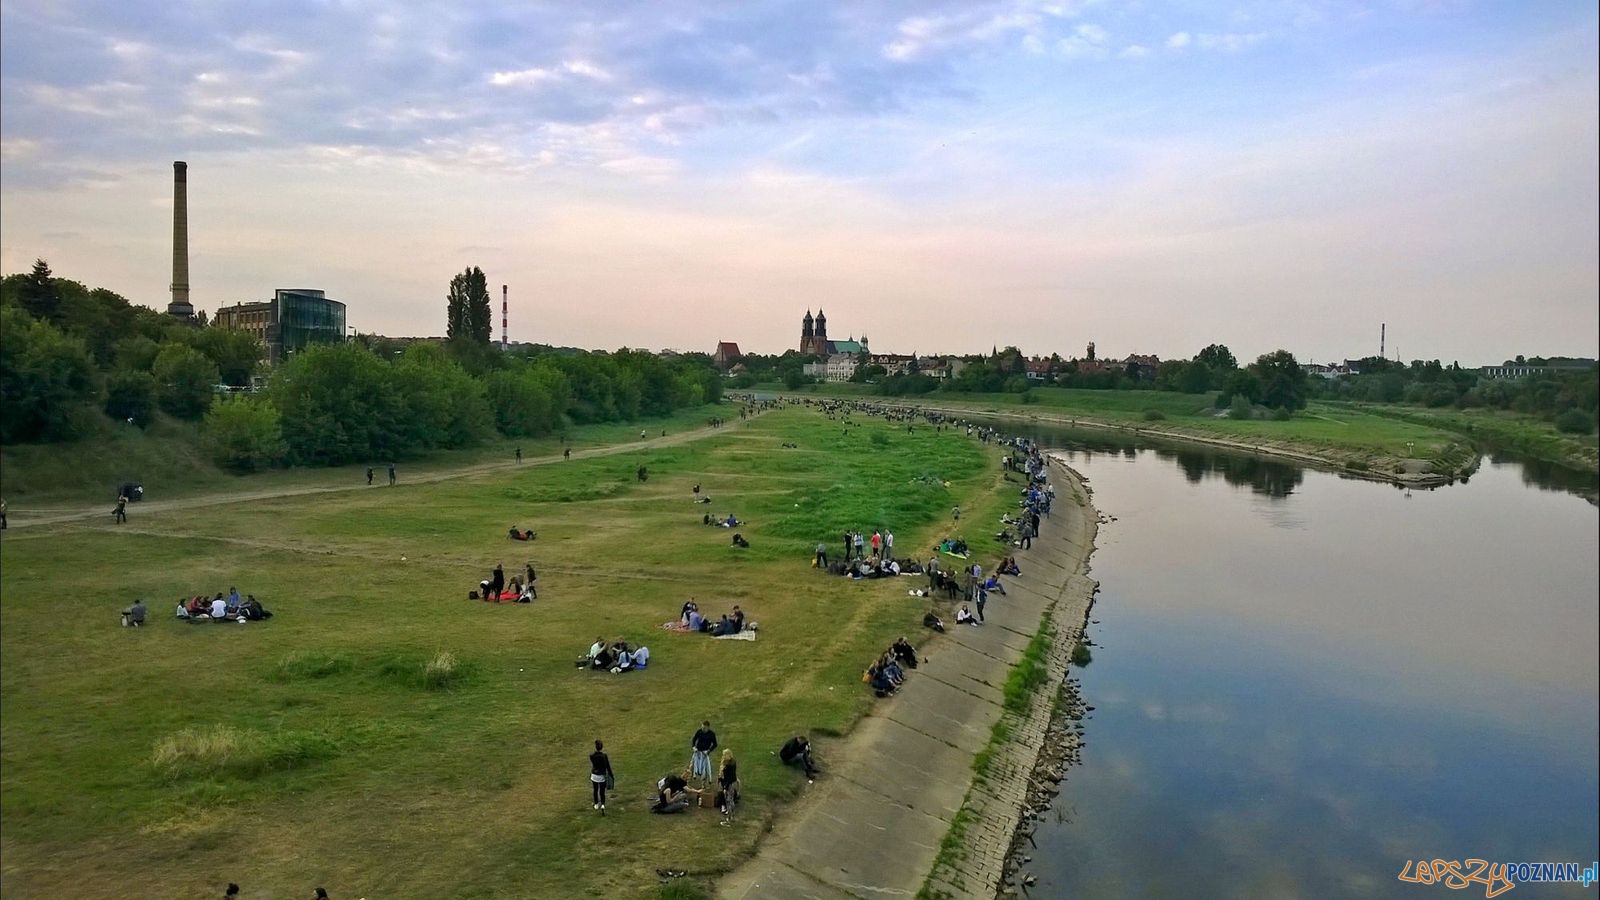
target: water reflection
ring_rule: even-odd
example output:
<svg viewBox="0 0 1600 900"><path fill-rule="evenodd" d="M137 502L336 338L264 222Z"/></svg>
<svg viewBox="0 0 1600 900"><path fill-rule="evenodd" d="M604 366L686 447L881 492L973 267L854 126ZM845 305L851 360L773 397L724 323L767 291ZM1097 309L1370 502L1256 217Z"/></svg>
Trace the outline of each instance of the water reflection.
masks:
<svg viewBox="0 0 1600 900"><path fill-rule="evenodd" d="M1412 896L1419 889L1396 879L1407 859L1592 860L1600 851L1596 796L1600 789L1600 652L1597 648L1600 524L1592 508L1548 491L1580 492L1583 481L1499 460L1486 463L1469 485L1407 493L1250 455L1150 443L1123 434L1033 428L1028 432L1047 446L1063 446L1094 487L1096 506L1117 519L1102 530L1092 568L1104 587L1095 612L1095 664L1077 672L1091 706L1084 762L1070 774L1056 808L1063 820L1038 831L1035 896ZM1539 887L1539 896L1586 896L1591 890Z"/></svg>

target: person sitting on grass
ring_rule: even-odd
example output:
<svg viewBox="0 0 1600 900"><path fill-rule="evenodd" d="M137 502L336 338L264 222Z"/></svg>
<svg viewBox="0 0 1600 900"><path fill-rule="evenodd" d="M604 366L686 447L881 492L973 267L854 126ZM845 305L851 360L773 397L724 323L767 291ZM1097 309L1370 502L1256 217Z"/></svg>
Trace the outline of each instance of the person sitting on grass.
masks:
<svg viewBox="0 0 1600 900"><path fill-rule="evenodd" d="M1020 569L1015 561L1014 557L1008 556L1003 559L998 568L998 573L1013 576L1020 576Z"/></svg>
<svg viewBox="0 0 1600 900"><path fill-rule="evenodd" d="M957 612L955 620L957 625L971 625L976 626L980 624L966 604L963 604Z"/></svg>
<svg viewBox="0 0 1600 900"><path fill-rule="evenodd" d="M684 812L689 806L689 800L686 781L680 776L674 773L666 776L658 782L658 795L656 801L650 808L650 813L661 814L670 814Z"/></svg>
<svg viewBox="0 0 1600 900"><path fill-rule="evenodd" d="M780 759L784 764L803 768L809 781L813 781L819 771L814 763L808 739L802 735L798 735L789 739L780 749L779 753Z"/></svg>
<svg viewBox="0 0 1600 900"><path fill-rule="evenodd" d="M121 624L125 627L141 627L146 619L147 609L142 599L136 599L130 607L124 609L121 614Z"/></svg>
<svg viewBox="0 0 1600 900"><path fill-rule="evenodd" d="M917 656L913 647L904 636L902 636L892 645L891 650L898 661L903 663L905 667L915 669L918 664Z"/></svg>
<svg viewBox="0 0 1600 900"><path fill-rule="evenodd" d="M226 618L227 614L226 605L223 595L219 592L210 604L210 612L211 618L215 621L221 621Z"/></svg>
<svg viewBox="0 0 1600 900"><path fill-rule="evenodd" d="M894 693L896 687L880 665L874 664L867 670L867 679L876 696L880 698L886 697Z"/></svg>
<svg viewBox="0 0 1600 900"><path fill-rule="evenodd" d="M750 543L740 533L736 533L733 535L732 542L733 546L744 548L750 548Z"/></svg>
<svg viewBox="0 0 1600 900"><path fill-rule="evenodd" d="M732 613L733 633L737 634L745 630L746 624L746 615L739 605L735 604L732 609Z"/></svg>
<svg viewBox="0 0 1600 900"><path fill-rule="evenodd" d="M182 598L178 598L175 617L181 619L186 619L190 618L190 613L188 609L187 602Z"/></svg>
<svg viewBox="0 0 1600 900"><path fill-rule="evenodd" d="M730 513L722 520L719 523L720 527L731 528L741 524L735 515Z"/></svg>
<svg viewBox="0 0 1600 900"><path fill-rule="evenodd" d="M683 604L680 613L680 622L687 626L691 626L691 621L690 617L691 613L698 612L698 606L694 599L692 598Z"/></svg>
<svg viewBox="0 0 1600 900"><path fill-rule="evenodd" d="M642 646L631 652L630 656L632 669L637 670L645 669L648 665L650 656L650 652L646 646Z"/></svg>
<svg viewBox="0 0 1600 900"><path fill-rule="evenodd" d="M265 610L256 598L252 595L248 595L240 608L240 614L251 621L260 621L271 617L272 613Z"/></svg>
<svg viewBox="0 0 1600 900"><path fill-rule="evenodd" d="M892 649L885 651L880 660L880 667L893 683L898 686L904 683L905 674L896 661Z"/></svg>
<svg viewBox="0 0 1600 900"><path fill-rule="evenodd" d="M194 596L186 604L190 619L202 615L209 617L209 603L204 596Z"/></svg>

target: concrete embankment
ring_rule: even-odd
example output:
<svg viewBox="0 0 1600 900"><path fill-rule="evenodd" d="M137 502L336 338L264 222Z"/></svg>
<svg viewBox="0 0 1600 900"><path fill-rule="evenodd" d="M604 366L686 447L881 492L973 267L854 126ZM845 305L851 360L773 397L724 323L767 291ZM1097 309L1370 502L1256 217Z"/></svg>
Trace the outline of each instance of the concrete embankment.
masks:
<svg viewBox="0 0 1600 900"><path fill-rule="evenodd" d="M983 627L957 627L947 614L948 634L924 645L922 662L896 696L881 701L844 739L818 745L823 774L781 817L752 859L722 879L717 894L725 898L852 898L915 895L926 883L933 892L955 896L993 897L998 889L1012 837L1028 803L1027 784L1049 726L1051 708L1073 644L1082 631L1096 586L1087 573L1098 519L1082 480L1057 459L1049 467L1058 494L1051 515L1031 549L1016 552L1022 575L1005 579L1008 596L991 596ZM1011 716L1005 741L995 741L994 725L1004 716L1004 683L1048 615L1058 637L1046 655L1049 677L1035 693L1025 714ZM974 760L987 750L984 776L975 778ZM949 852L939 852L956 826Z"/></svg>

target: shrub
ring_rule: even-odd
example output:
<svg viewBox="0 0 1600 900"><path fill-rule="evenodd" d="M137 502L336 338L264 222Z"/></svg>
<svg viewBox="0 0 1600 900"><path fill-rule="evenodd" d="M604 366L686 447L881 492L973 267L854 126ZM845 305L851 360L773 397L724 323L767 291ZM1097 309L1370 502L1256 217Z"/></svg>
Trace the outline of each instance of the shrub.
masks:
<svg viewBox="0 0 1600 900"><path fill-rule="evenodd" d="M219 466L234 471L250 471L279 462L286 453L279 412L269 399L243 396L236 396L217 403L207 411L202 428L202 435L205 446Z"/></svg>
<svg viewBox="0 0 1600 900"><path fill-rule="evenodd" d="M1142 417L1145 421L1162 421L1167 418L1163 412L1157 409L1147 409L1143 412Z"/></svg>
<svg viewBox="0 0 1600 900"><path fill-rule="evenodd" d="M449 687L464 674L462 666L453 652L447 650L437 652L423 667L423 686L431 690L439 690Z"/></svg>
<svg viewBox="0 0 1600 900"><path fill-rule="evenodd" d="M1253 419L1255 415L1253 404L1244 394L1235 394L1230 405L1229 417L1233 419Z"/></svg>
<svg viewBox="0 0 1600 900"><path fill-rule="evenodd" d="M158 354L152 366L161 407L171 415L184 419L198 419L211 403L220 376L216 365L201 352L180 344L168 344Z"/></svg>
<svg viewBox="0 0 1600 900"><path fill-rule="evenodd" d="M1579 409L1573 408L1565 411L1556 416L1554 422L1556 428L1563 433L1586 435L1594 432L1596 426L1595 417Z"/></svg>
<svg viewBox="0 0 1600 900"><path fill-rule="evenodd" d="M1079 668L1084 668L1092 662L1092 654L1087 644L1083 642L1076 643L1071 652L1070 660L1073 665Z"/></svg>
<svg viewBox="0 0 1600 900"><path fill-rule="evenodd" d="M1276 421L1289 421L1292 417L1292 411L1287 407L1280 407L1273 409L1271 414L1271 418Z"/></svg>
<svg viewBox="0 0 1600 900"><path fill-rule="evenodd" d="M156 404L156 381L149 372L122 370L112 374L107 380L105 410L108 415L119 421L129 420L140 428L147 427Z"/></svg>

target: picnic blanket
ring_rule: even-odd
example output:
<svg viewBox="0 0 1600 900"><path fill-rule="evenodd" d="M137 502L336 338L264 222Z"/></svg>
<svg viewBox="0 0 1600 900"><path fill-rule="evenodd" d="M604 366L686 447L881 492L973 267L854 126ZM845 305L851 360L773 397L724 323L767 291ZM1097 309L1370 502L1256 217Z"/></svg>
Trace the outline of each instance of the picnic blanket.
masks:
<svg viewBox="0 0 1600 900"><path fill-rule="evenodd" d="M717 640L734 640L755 641L757 637L755 630L748 629L734 634L714 636Z"/></svg>
<svg viewBox="0 0 1600 900"><path fill-rule="evenodd" d="M689 627L680 620L675 620L661 624L661 628L668 631L687 634L694 633Z"/></svg>

